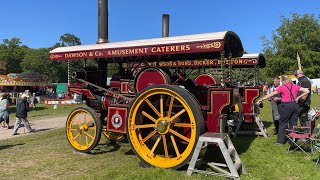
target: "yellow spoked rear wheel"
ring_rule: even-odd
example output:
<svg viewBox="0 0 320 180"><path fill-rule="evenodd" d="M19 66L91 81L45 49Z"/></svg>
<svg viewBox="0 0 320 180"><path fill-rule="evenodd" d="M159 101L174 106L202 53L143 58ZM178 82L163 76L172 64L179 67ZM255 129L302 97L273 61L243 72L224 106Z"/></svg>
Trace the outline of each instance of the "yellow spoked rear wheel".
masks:
<svg viewBox="0 0 320 180"><path fill-rule="evenodd" d="M68 140L71 146L77 150L77 151L84 152L90 152L91 150L95 148L99 141L101 136L101 122L99 118L97 116L94 110L90 108L79 107L79 108L74 109L69 115L66 124L66 132Z"/></svg>
<svg viewBox="0 0 320 180"><path fill-rule="evenodd" d="M192 96L185 90L176 86L166 85L157 85L141 91L131 104L127 125L127 133L128 139L135 152L143 162L156 167L169 168L177 169L185 165L190 160L199 137L200 133L204 131L204 121L200 106Z"/></svg>

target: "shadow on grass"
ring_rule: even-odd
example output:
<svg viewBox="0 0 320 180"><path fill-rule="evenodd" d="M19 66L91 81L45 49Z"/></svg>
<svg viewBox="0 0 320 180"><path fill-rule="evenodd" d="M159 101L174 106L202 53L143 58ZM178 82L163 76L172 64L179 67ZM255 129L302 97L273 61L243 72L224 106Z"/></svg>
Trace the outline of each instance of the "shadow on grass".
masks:
<svg viewBox="0 0 320 180"><path fill-rule="evenodd" d="M231 139L239 155L242 153L246 152L249 148L254 140L258 137L260 138L264 138L263 136L253 135L238 134L235 138L231 136ZM256 131L260 132L260 130L256 124L257 123L245 123L241 126L240 131ZM267 129L274 124L273 123L273 122L262 120L263 124L266 130ZM270 137L271 132L267 132Z"/></svg>
<svg viewBox="0 0 320 180"><path fill-rule="evenodd" d="M230 137L232 142L235 147L236 150L239 155L241 155L241 154L246 152L249 148L254 140L259 136L257 135L248 135L240 134L242 135L237 135L237 137L232 137L232 136Z"/></svg>
<svg viewBox="0 0 320 180"><path fill-rule="evenodd" d="M35 132L39 132L46 131L53 129L54 128L43 128L41 129L36 129Z"/></svg>
<svg viewBox="0 0 320 180"><path fill-rule="evenodd" d="M213 143L209 143L206 149L202 149L200 153L199 157L202 157L202 161L198 161L196 164L196 168L199 170L203 170L212 171L214 170L206 163L211 162L225 164L226 164L226 162L222 153L218 145ZM237 137L236 139L232 139L233 145L234 143L235 148L239 155L247 150L250 146L253 141L256 137L252 136L248 137L245 136L241 137ZM186 171L188 168L189 164L187 164L177 170L180 171ZM222 168L228 171L228 169Z"/></svg>
<svg viewBox="0 0 320 180"><path fill-rule="evenodd" d="M232 139L232 141L238 154L241 155L241 154L246 152L250 147L252 143L258 136L256 135L238 135L237 137ZM262 136L261 138L263 138Z"/></svg>
<svg viewBox="0 0 320 180"><path fill-rule="evenodd" d="M269 128L273 123L274 122L267 121L263 121L263 123L265 127L265 128Z"/></svg>
<svg viewBox="0 0 320 180"><path fill-rule="evenodd" d="M128 155L134 155L135 156L136 155L133 150L134 149L131 149L123 154Z"/></svg>
<svg viewBox="0 0 320 180"><path fill-rule="evenodd" d="M30 122L28 118L29 123L31 127L36 124L35 122L31 121ZM20 123L19 128L25 128L24 124L22 121L21 124ZM44 129L39 129L39 131L44 131L52 129L53 128L48 128ZM15 125L11 125L10 124L9 129L13 129L15 127L13 126ZM15 124L16 121L14 121L14 124ZM43 115L38 115L41 116ZM33 117L35 117L34 115Z"/></svg>
<svg viewBox="0 0 320 180"><path fill-rule="evenodd" d="M121 145L117 144L118 143L109 142L108 143L100 144L98 144L92 152L89 153L92 154L100 154L112 152L116 151L120 149Z"/></svg>
<svg viewBox="0 0 320 180"><path fill-rule="evenodd" d="M25 143L22 144L21 142L20 144L8 145L6 145L0 146L0 150L6 149L9 148L16 146L24 145Z"/></svg>
<svg viewBox="0 0 320 180"><path fill-rule="evenodd" d="M39 111L44 110L49 108L46 107L37 107L33 109L31 108L30 107L29 112L34 111ZM17 107L14 106L10 107L10 111L11 113L15 113L16 112L16 108Z"/></svg>

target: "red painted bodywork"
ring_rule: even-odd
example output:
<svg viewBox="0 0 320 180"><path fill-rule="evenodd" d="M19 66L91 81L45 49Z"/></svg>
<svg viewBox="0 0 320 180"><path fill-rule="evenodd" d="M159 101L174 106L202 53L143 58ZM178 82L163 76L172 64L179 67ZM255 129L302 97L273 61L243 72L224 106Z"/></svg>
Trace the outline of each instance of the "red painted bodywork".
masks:
<svg viewBox="0 0 320 180"><path fill-rule="evenodd" d="M112 107L108 107L108 117L107 130L113 132L127 133L126 132L126 123L127 111L128 107L126 106L120 105L122 106ZM117 117L121 117L121 124L119 127L114 126L113 124L115 120L116 116Z"/></svg>
<svg viewBox="0 0 320 180"><path fill-rule="evenodd" d="M91 92L89 89L77 88L70 88L69 91L75 93L79 94L83 94L86 95L88 99L96 99L96 98Z"/></svg>
<svg viewBox="0 0 320 180"><path fill-rule="evenodd" d="M245 122L252 123L254 119L253 118L251 115L254 113L253 110L254 102L256 99L260 97L261 87L243 87L245 88L241 88L239 91L242 96L242 99L241 97L243 111L244 119Z"/></svg>
<svg viewBox="0 0 320 180"><path fill-rule="evenodd" d="M120 84L120 81L116 81L112 80L110 82L110 87L113 88L119 88Z"/></svg>
<svg viewBox="0 0 320 180"><path fill-rule="evenodd" d="M120 86L120 90L121 94L134 94L135 92L134 93L133 81L129 80L125 81L121 80Z"/></svg>
<svg viewBox="0 0 320 180"><path fill-rule="evenodd" d="M107 111L109 106L112 101L112 98L109 96L105 95L102 99L102 106L103 110Z"/></svg>
<svg viewBox="0 0 320 180"><path fill-rule="evenodd" d="M198 85L216 85L216 81L214 77L210 74L206 74L208 73L204 74L201 74L195 78L195 83Z"/></svg>
<svg viewBox="0 0 320 180"><path fill-rule="evenodd" d="M151 85L164 84L170 84L170 80L169 78L162 70L158 69L153 69L153 68L151 69L146 69L141 72L136 79L135 86L136 93L138 93L142 91L144 89Z"/></svg>
<svg viewBox="0 0 320 180"><path fill-rule="evenodd" d="M195 60L188 60L168 61L163 61L151 62L147 62L148 66L163 67L216 67L221 66L222 62L221 59L199 59ZM247 58L237 57L236 58L228 59L224 59L223 64L227 66L230 62L232 65L232 67L244 68L249 67L253 67L261 64L258 63L266 64L265 63L265 62L261 60L260 61L258 57L251 58Z"/></svg>
<svg viewBox="0 0 320 180"><path fill-rule="evenodd" d="M210 88L208 91L208 104L210 109L207 113L206 125L208 132L220 132L220 121L223 120L223 111L224 111L226 107L230 105L232 100L230 97L232 93L232 89L226 88Z"/></svg>

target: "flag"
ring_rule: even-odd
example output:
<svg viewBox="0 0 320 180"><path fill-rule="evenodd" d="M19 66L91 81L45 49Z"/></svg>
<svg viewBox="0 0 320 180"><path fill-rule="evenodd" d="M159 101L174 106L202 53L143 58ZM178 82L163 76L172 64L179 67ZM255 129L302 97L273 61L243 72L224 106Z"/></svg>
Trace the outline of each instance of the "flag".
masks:
<svg viewBox="0 0 320 180"><path fill-rule="evenodd" d="M298 66L299 70L302 70L302 67L301 66L299 53L297 51L297 56Z"/></svg>

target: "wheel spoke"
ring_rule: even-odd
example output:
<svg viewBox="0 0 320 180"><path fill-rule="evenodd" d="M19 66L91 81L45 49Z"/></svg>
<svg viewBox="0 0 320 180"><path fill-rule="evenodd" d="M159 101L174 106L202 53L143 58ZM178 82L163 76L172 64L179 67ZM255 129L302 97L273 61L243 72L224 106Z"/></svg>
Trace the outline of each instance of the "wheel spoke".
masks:
<svg viewBox="0 0 320 180"><path fill-rule="evenodd" d="M157 126L154 124L144 124L142 125L135 125L135 129L147 128L151 128Z"/></svg>
<svg viewBox="0 0 320 180"><path fill-rule="evenodd" d="M170 122L171 122L182 114L187 110L183 109L181 110L176 114L170 118Z"/></svg>
<svg viewBox="0 0 320 180"><path fill-rule="evenodd" d="M86 113L84 113L84 124L86 124Z"/></svg>
<svg viewBox="0 0 320 180"><path fill-rule="evenodd" d="M81 121L80 123L81 119L80 121L80 115L78 113L78 125L80 128L81 125Z"/></svg>
<svg viewBox="0 0 320 180"><path fill-rule="evenodd" d="M176 127L180 127L189 128L191 127L191 124L187 123L174 123L175 128Z"/></svg>
<svg viewBox="0 0 320 180"><path fill-rule="evenodd" d="M191 141L190 140L190 139L173 130L171 128L169 131L176 136L186 141L187 142Z"/></svg>
<svg viewBox="0 0 320 180"><path fill-rule="evenodd" d="M73 139L74 142L81 134L82 133L78 133Z"/></svg>
<svg viewBox="0 0 320 180"><path fill-rule="evenodd" d="M79 145L80 144L82 144L82 141L83 137L81 132L80 137Z"/></svg>
<svg viewBox="0 0 320 180"><path fill-rule="evenodd" d="M89 143L88 140L88 136L86 136L86 147Z"/></svg>
<svg viewBox="0 0 320 180"><path fill-rule="evenodd" d="M167 117L170 117L171 115L172 110L173 106L174 98L175 97L171 96L169 107L169 111L168 112Z"/></svg>
<svg viewBox="0 0 320 180"><path fill-rule="evenodd" d="M165 135L161 135L163 140L163 144L165 153L165 158L168 159L169 158L167 145L166 140L166 139Z"/></svg>
<svg viewBox="0 0 320 180"><path fill-rule="evenodd" d="M170 137L175 150L176 154L179 159L180 155L180 154L176 143L173 135L171 133Z"/></svg>
<svg viewBox="0 0 320 180"><path fill-rule="evenodd" d="M160 114L162 118L163 116L163 96L161 93L160 98Z"/></svg>
<svg viewBox="0 0 320 180"><path fill-rule="evenodd" d="M88 122L85 123L89 126L90 126L89 123L94 120L91 118L90 119Z"/></svg>
<svg viewBox="0 0 320 180"><path fill-rule="evenodd" d="M155 121L157 120L150 115L144 111L142 111L142 114L148 118L149 119L153 121L153 122L157 122Z"/></svg>
<svg viewBox="0 0 320 180"><path fill-rule="evenodd" d="M156 134L156 131L155 130L152 132L147 136L143 139L141 138L143 143L144 143L149 139Z"/></svg>
<svg viewBox="0 0 320 180"><path fill-rule="evenodd" d="M91 137L89 138L94 139L94 137L88 133L84 131L84 134L86 134L86 136Z"/></svg>
<svg viewBox="0 0 320 180"><path fill-rule="evenodd" d="M161 117L161 114L159 112L152 104L148 99L145 100L147 103L153 110L158 116L159 117Z"/></svg>
<svg viewBox="0 0 320 180"><path fill-rule="evenodd" d="M154 155L153 154L153 153L158 145L161 139L161 136L159 136L155 143L150 152L150 156Z"/></svg>
<svg viewBox="0 0 320 180"><path fill-rule="evenodd" d="M78 131L80 129L71 129L73 128L69 129L71 131Z"/></svg>

